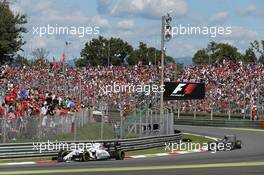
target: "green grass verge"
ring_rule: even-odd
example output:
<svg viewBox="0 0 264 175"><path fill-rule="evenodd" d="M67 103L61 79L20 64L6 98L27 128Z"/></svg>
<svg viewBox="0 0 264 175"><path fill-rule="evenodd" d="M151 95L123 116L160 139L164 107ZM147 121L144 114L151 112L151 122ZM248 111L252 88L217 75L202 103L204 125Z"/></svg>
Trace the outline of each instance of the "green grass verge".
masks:
<svg viewBox="0 0 264 175"><path fill-rule="evenodd" d="M77 131L76 140L100 140L101 138L101 124L99 123L90 123L85 125L81 128L78 128ZM30 142L36 142L38 141L45 142L49 140L50 141L73 141L74 139L74 133L65 133L67 134L63 134L54 136L46 137L39 139L19 139L15 141L15 143ZM104 126L103 135L103 139L112 139L114 138L114 134L113 130L112 125L106 124Z"/></svg>
<svg viewBox="0 0 264 175"><path fill-rule="evenodd" d="M109 114L108 114L112 120L119 121L120 121L120 112L116 111L109 111Z"/></svg>

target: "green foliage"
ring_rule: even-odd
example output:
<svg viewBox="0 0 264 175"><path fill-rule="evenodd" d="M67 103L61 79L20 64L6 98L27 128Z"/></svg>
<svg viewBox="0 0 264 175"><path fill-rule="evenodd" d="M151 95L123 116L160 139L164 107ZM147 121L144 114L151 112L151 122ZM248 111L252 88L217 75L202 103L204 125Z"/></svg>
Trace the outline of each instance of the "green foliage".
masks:
<svg viewBox="0 0 264 175"><path fill-rule="evenodd" d="M142 42L140 42L139 45L138 49L137 49L134 51L135 55L133 56L136 56L139 62L140 61L141 61L143 65L144 64L148 64L149 62L149 58L147 44L146 44Z"/></svg>
<svg viewBox="0 0 264 175"><path fill-rule="evenodd" d="M90 65L89 64L88 60L83 58L78 58L80 59L76 59L75 62L75 66L78 67L85 67L86 65Z"/></svg>
<svg viewBox="0 0 264 175"><path fill-rule="evenodd" d="M239 53L237 48L227 43L220 43L216 45L216 49L215 51L210 57L212 61L213 62L220 61L220 62L224 60L222 59L227 59L232 60L234 61L239 59L241 58L241 54Z"/></svg>
<svg viewBox="0 0 264 175"><path fill-rule="evenodd" d="M8 3L4 2L6 1L1 2L0 0L0 64L4 64L4 63L12 61L12 59L15 53L21 49L21 47L25 42L22 41L23 38L21 34L26 32L25 28L21 26L27 22L26 17L25 15L15 14L13 14L9 7Z"/></svg>
<svg viewBox="0 0 264 175"><path fill-rule="evenodd" d="M224 61L222 60L224 59L236 61L242 61L245 63L252 63L257 61L257 59L256 55L254 51L256 50L259 54L263 55L264 51L264 41L260 43L256 41L255 41L251 43L251 47L246 50L245 54L239 53L237 48L227 43L217 43L212 41L208 44L207 48L204 48L199 50L194 54L193 58L193 62L196 64L211 64ZM263 57L261 56L260 55L259 62L263 61ZM262 46L262 51L261 48L261 44Z"/></svg>
<svg viewBox="0 0 264 175"><path fill-rule="evenodd" d="M104 65L104 66L108 65L108 57L111 65L122 65L125 61L125 59L130 57L131 56L133 51L133 47L119 38L110 38L109 40L101 36L98 37L100 38L92 39L88 44L88 41L85 45L85 47L81 52L81 59L84 59L82 60L77 60L77 65L82 65L80 66L89 65L95 66L98 65Z"/></svg>
<svg viewBox="0 0 264 175"><path fill-rule="evenodd" d="M264 55L263 55L259 57L258 62L264 64Z"/></svg>
<svg viewBox="0 0 264 175"><path fill-rule="evenodd" d="M209 62L209 56L206 50L207 49L200 49L202 50L198 50L194 55L192 60L194 64L208 64Z"/></svg>
<svg viewBox="0 0 264 175"><path fill-rule="evenodd" d="M140 42L138 48L134 49L131 45L119 38L113 38L107 39L101 36L97 37L99 38L95 38L90 41L86 43L84 48L81 52L81 58L74 61L77 67L90 65L94 66L99 65L108 66L108 59L110 65L134 65L141 61L143 65L147 65L151 62L153 64L157 64L160 60L161 55L161 51L153 47L148 47L146 43ZM165 55L165 63L173 63L176 61L171 57Z"/></svg>
<svg viewBox="0 0 264 175"><path fill-rule="evenodd" d="M255 51L260 55L258 59L258 62L264 64L264 40L258 41L256 40L250 43L251 47L252 50Z"/></svg>
<svg viewBox="0 0 264 175"><path fill-rule="evenodd" d="M175 63L175 59L174 58L170 56L166 56L165 59L165 64L174 63Z"/></svg>
<svg viewBox="0 0 264 175"><path fill-rule="evenodd" d="M16 67L30 66L31 63L24 57L19 54L18 54L14 60L13 59L13 64L12 65Z"/></svg>
<svg viewBox="0 0 264 175"><path fill-rule="evenodd" d="M184 64L182 63L177 63L177 72L182 72L184 69Z"/></svg>
<svg viewBox="0 0 264 175"><path fill-rule="evenodd" d="M49 55L49 51L45 50L47 49L41 48L36 48L32 53L33 57L36 59L40 59L44 60L47 59L48 55Z"/></svg>
<svg viewBox="0 0 264 175"><path fill-rule="evenodd" d="M248 48L245 52L245 55L243 57L243 62L248 63L252 63L257 62L257 58L252 48Z"/></svg>

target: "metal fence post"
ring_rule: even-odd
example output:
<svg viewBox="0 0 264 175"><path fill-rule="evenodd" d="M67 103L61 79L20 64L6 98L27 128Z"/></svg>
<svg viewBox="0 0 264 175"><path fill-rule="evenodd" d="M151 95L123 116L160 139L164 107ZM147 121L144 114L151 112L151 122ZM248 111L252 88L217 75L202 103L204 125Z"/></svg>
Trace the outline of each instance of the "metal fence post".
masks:
<svg viewBox="0 0 264 175"><path fill-rule="evenodd" d="M124 138L123 137L123 109L121 109L120 112L120 139Z"/></svg>
<svg viewBox="0 0 264 175"><path fill-rule="evenodd" d="M231 118L231 109L229 109L228 114L228 120L232 119Z"/></svg>
<svg viewBox="0 0 264 175"><path fill-rule="evenodd" d="M142 111L140 109L140 114L138 115L140 115L139 128L139 135L141 138L142 134Z"/></svg>
<svg viewBox="0 0 264 175"><path fill-rule="evenodd" d="M229 105L228 114L228 120L232 119L231 118L231 104L229 100L228 107Z"/></svg>
<svg viewBox="0 0 264 175"><path fill-rule="evenodd" d="M77 126L76 115L74 115L74 141L76 141L77 137Z"/></svg>
<svg viewBox="0 0 264 175"><path fill-rule="evenodd" d="M135 120L134 125L135 126L134 133L137 134L138 133L137 130L137 120ZM135 118L137 118L137 111L135 109L133 116Z"/></svg>
<svg viewBox="0 0 264 175"><path fill-rule="evenodd" d="M177 114L178 112L177 116L179 120L180 118L180 107L178 105L178 109L177 112L178 110Z"/></svg>
<svg viewBox="0 0 264 175"><path fill-rule="evenodd" d="M174 134L174 114L172 111L171 115L170 128L170 134Z"/></svg>
<svg viewBox="0 0 264 175"><path fill-rule="evenodd" d="M146 132L146 136L148 136L148 121L149 113L149 109L147 109L145 116L145 122Z"/></svg>
<svg viewBox="0 0 264 175"><path fill-rule="evenodd" d="M103 135L104 127L104 115L102 113L101 118L101 141L103 139Z"/></svg>
<svg viewBox="0 0 264 175"><path fill-rule="evenodd" d="M86 109L82 109L82 118L81 116L82 120L81 119L82 123L81 126L83 127L85 123L84 118L84 110Z"/></svg>
<svg viewBox="0 0 264 175"><path fill-rule="evenodd" d="M6 143L6 121L8 112L8 108L6 105L4 111L3 124L3 128L2 126L3 132L3 143Z"/></svg>
<svg viewBox="0 0 264 175"><path fill-rule="evenodd" d="M153 118L152 114L153 116L153 112L154 111L150 110L150 127L151 125L150 130L150 135L152 135L153 129Z"/></svg>
<svg viewBox="0 0 264 175"><path fill-rule="evenodd" d="M197 105L195 100L194 104L195 102L194 109L194 119L196 119L197 108L196 104Z"/></svg>
<svg viewBox="0 0 264 175"><path fill-rule="evenodd" d="M211 120L213 120L213 107L211 110Z"/></svg>
<svg viewBox="0 0 264 175"><path fill-rule="evenodd" d="M169 132L169 121L168 123L169 117L169 109L165 110L167 111L166 114L166 121L167 119L166 124L166 134L170 133Z"/></svg>

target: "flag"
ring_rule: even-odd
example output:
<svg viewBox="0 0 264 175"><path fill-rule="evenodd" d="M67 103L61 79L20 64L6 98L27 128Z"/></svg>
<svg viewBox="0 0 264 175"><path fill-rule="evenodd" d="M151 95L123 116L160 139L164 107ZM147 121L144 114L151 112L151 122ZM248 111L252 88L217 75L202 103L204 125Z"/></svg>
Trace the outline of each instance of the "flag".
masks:
<svg viewBox="0 0 264 175"><path fill-rule="evenodd" d="M59 69L59 65L57 63L55 59L55 57L53 57L52 67L53 66L52 68L54 72Z"/></svg>
<svg viewBox="0 0 264 175"><path fill-rule="evenodd" d="M60 60L62 64L64 64L65 58L65 54L63 53Z"/></svg>
<svg viewBox="0 0 264 175"><path fill-rule="evenodd" d="M55 78L55 73L54 72L50 72L49 74L49 78Z"/></svg>
<svg viewBox="0 0 264 175"><path fill-rule="evenodd" d="M48 76L49 80L51 78L56 78L56 75L59 71L59 66L55 59L55 58L54 56L52 62L50 62L50 68Z"/></svg>
<svg viewBox="0 0 264 175"><path fill-rule="evenodd" d="M63 53L60 60L61 61L62 69L63 73L65 71L64 68L65 54Z"/></svg>

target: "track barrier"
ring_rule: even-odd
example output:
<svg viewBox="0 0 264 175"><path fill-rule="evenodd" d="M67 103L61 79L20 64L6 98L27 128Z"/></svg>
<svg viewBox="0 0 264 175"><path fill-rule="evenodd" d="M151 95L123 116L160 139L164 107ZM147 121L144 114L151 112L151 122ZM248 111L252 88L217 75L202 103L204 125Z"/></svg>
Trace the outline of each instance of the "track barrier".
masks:
<svg viewBox="0 0 264 175"><path fill-rule="evenodd" d="M129 139L109 140L86 141L69 141L61 142L57 141L57 142L53 142L53 146L55 143L58 144L66 144L70 145L75 144L79 144L83 143L84 144L89 143L116 142L120 143L121 147L122 150L127 151L141 150L159 147L165 146L165 143L169 142L178 143L180 143L179 142L181 138L181 133L179 130L176 134L157 136L146 137ZM39 157L48 157L55 156L57 155L59 151L58 149L53 150L55 149L50 150L45 146L41 151L36 149L36 145L44 143L45 142L38 142L34 143L22 143L4 144L0 144L0 159L22 158Z"/></svg>
<svg viewBox="0 0 264 175"><path fill-rule="evenodd" d="M251 128L264 129L264 121L256 120L258 121L248 120L205 120L197 119L195 120L191 119L175 119L174 124L177 125L185 125L202 126L206 126L223 127L236 127L247 128Z"/></svg>

